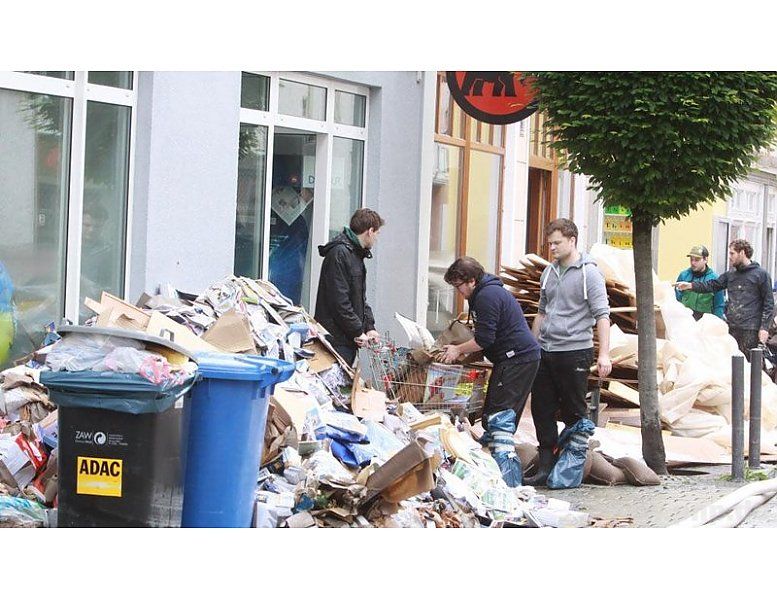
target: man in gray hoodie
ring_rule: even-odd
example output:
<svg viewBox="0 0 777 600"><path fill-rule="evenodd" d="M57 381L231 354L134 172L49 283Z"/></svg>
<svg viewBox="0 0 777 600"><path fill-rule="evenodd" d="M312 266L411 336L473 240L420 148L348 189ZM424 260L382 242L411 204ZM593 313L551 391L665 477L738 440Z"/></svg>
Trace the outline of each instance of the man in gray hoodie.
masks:
<svg viewBox="0 0 777 600"><path fill-rule="evenodd" d="M570 219L561 218L550 222L545 231L555 261L544 270L540 280L541 288L538 312L532 324L532 331L541 345L541 361L531 392L531 410L539 444L539 467L535 476L524 479L527 485L544 486L557 458L558 432L556 422L557 412L568 428L587 417L586 393L589 370L594 361L593 340L593 325L597 327L599 346L597 365L599 377L606 377L612 370L609 352L609 306L604 278L592 257L580 253L577 248L578 229Z"/></svg>

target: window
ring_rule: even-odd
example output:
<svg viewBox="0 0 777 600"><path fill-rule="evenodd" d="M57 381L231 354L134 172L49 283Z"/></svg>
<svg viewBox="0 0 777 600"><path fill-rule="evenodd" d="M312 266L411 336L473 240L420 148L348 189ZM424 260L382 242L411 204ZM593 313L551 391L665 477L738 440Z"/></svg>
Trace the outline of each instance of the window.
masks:
<svg viewBox="0 0 777 600"><path fill-rule="evenodd" d="M333 143L331 186L331 201L329 225L329 235L331 239L343 230L344 225L348 224L354 211L362 205L364 141L335 137Z"/></svg>
<svg viewBox="0 0 777 600"><path fill-rule="evenodd" d="M0 89L0 163L0 259L13 286L17 320L16 331L0 334L12 340L11 350L0 356L0 363L23 356L38 347L42 339L41 330L46 323L59 321L64 312L65 292L66 250L72 105L71 99L24 92ZM1 309L7 313L11 307Z"/></svg>
<svg viewBox="0 0 777 600"><path fill-rule="evenodd" d="M350 126L364 127L365 123L366 101L366 96L344 92L337 90L335 98L335 122Z"/></svg>
<svg viewBox="0 0 777 600"><path fill-rule="evenodd" d="M347 225L351 215L364 202L364 172L369 114L368 90L362 87L297 73L242 73L235 253L234 273L254 278L267 277L291 300L313 311L321 260L315 247L327 242Z"/></svg>
<svg viewBox="0 0 777 600"><path fill-rule="evenodd" d="M243 108L266 111L269 107L269 96L270 78L262 75L242 72L241 91L241 107Z"/></svg>
<svg viewBox="0 0 777 600"><path fill-rule="evenodd" d="M129 144L131 107L89 101L87 106L81 251L80 320L84 321L93 314L82 305L86 296L98 300L103 290L120 297L124 294L124 255L128 194Z"/></svg>
<svg viewBox="0 0 777 600"><path fill-rule="evenodd" d="M442 331L456 315L456 301L455 290L444 281L443 276L448 267L457 256L459 244L459 218L462 178L463 149L438 143L436 145L436 164L433 182L430 226L429 278L427 326L431 331Z"/></svg>
<svg viewBox="0 0 777 600"><path fill-rule="evenodd" d="M33 71L22 71L25 73L50 77L69 80L74 80L74 72L70 71L41 71L37 72Z"/></svg>
<svg viewBox="0 0 777 600"><path fill-rule="evenodd" d="M263 253L265 189L267 165L267 127L241 123L240 129L238 160L238 184L236 218L235 264L234 271L236 275L259 279L261 275Z"/></svg>
<svg viewBox="0 0 777 600"><path fill-rule="evenodd" d="M0 73L0 184L0 259L14 290L12 301L17 322L14 331L0 333L13 338L9 353L0 353L0 364L5 365L39 347L49 323L59 324L63 316L77 323L89 315L81 303L86 296L98 297L103 290L121 296L125 294L127 229L130 217L131 163L135 92L129 89L111 89L107 87L131 88L134 77L131 72L8 72Z"/></svg>
<svg viewBox="0 0 777 600"><path fill-rule="evenodd" d="M464 114L450 96L444 73L438 73L437 92L435 167L433 177L430 242L427 326L434 334L440 331L463 309L463 302L443 280L444 272L456 256L468 254L480 261L486 269L493 272L498 269L501 230L500 223L503 178L505 127L482 123Z"/></svg>
<svg viewBox="0 0 777 600"><path fill-rule="evenodd" d="M733 238L730 237L730 224L726 221L720 220L716 220L714 229L713 252L713 268L719 275L727 270L728 259L727 256L729 243Z"/></svg>
<svg viewBox="0 0 777 600"><path fill-rule="evenodd" d="M279 112L287 115L325 121L326 113L327 89L322 87L281 79L279 97Z"/></svg>
<svg viewBox="0 0 777 600"><path fill-rule="evenodd" d="M89 71L88 83L94 84L118 88L125 89L132 89L132 72L128 71Z"/></svg>

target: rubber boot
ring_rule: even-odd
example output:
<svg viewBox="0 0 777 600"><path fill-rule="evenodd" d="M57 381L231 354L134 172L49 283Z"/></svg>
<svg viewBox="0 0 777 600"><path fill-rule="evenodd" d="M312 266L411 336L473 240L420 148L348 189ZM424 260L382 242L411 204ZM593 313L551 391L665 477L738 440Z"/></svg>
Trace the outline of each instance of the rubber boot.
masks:
<svg viewBox="0 0 777 600"><path fill-rule="evenodd" d="M546 448L539 448L538 466L537 472L531 477L524 478L523 483L534 487L545 487L547 484L547 479L554 466L556 461L556 457L552 449Z"/></svg>

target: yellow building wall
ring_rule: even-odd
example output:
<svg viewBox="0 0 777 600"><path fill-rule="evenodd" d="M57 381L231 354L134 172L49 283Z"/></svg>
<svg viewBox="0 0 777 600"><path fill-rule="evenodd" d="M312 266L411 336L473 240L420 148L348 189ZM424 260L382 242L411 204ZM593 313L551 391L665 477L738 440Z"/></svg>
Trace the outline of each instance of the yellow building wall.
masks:
<svg viewBox="0 0 777 600"><path fill-rule="evenodd" d="M713 217L726 215L727 207L725 200L720 200L712 204L706 204L681 219L669 220L659 226L658 243L658 275L661 280L675 281L679 273L690 266L689 259L686 255L692 246L702 244L712 251L713 231Z"/></svg>

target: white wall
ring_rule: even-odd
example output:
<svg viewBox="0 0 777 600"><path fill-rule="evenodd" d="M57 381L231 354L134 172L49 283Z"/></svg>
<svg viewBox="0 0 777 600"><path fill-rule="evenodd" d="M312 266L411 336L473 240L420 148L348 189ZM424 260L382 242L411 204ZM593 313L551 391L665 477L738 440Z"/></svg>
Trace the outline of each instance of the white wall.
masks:
<svg viewBox="0 0 777 600"><path fill-rule="evenodd" d="M529 145L529 135L530 129L529 119L506 127L505 155L505 171L503 197L501 258L501 265L518 266L518 258L525 254L528 201Z"/></svg>

